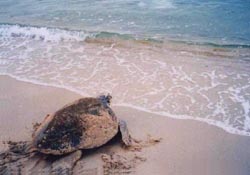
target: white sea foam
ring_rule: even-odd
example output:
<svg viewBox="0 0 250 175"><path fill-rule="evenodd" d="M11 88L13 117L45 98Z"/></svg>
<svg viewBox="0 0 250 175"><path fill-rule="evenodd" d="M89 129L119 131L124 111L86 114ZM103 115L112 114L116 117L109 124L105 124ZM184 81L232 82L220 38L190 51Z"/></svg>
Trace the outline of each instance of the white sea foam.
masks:
<svg viewBox="0 0 250 175"><path fill-rule="evenodd" d="M27 26L13 25L3 24L1 25L0 26L0 37L4 38L15 37L32 38L32 39L48 41L67 41L72 40L79 41L83 41L85 40L87 36L91 35L87 33L82 31L69 31L60 29L43 27L33 27Z"/></svg>
<svg viewBox="0 0 250 175"><path fill-rule="evenodd" d="M111 93L114 97L114 105L126 106L157 114L180 119L192 119L208 123L219 127L231 133L243 135L250 135L250 66L247 61L238 59L239 50L235 52L224 50L217 52L210 48L200 48L188 46L182 47L177 46L161 45L161 47L133 42L122 42L116 41L100 42L96 41L83 44L77 40L69 40L69 42L51 42L51 40L41 40L34 37L14 37L11 35L3 35L6 37L0 37L0 74L9 75L19 80L50 86L64 88L85 96L95 96L101 93ZM26 36L32 36L27 29L19 26L19 31L27 31ZM59 33L69 32L59 30ZM227 57L234 58L236 59L227 59Z"/></svg>

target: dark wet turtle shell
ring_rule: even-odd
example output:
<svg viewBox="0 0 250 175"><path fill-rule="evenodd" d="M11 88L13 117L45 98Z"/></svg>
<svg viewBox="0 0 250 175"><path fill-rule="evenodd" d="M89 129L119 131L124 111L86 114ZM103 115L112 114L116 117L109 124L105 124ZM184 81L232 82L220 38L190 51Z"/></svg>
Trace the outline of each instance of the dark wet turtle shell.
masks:
<svg viewBox="0 0 250 175"><path fill-rule="evenodd" d="M34 133L32 145L40 152L47 154L59 155L72 152L78 149L88 149L98 147L106 143L114 137L118 133L119 127L122 134L122 139L126 145L131 145L131 139L124 121L118 120L111 108L109 107L111 96L109 95L107 96L102 96L95 98L83 98L76 101L75 102L64 107L59 110L52 115L48 115Z"/></svg>

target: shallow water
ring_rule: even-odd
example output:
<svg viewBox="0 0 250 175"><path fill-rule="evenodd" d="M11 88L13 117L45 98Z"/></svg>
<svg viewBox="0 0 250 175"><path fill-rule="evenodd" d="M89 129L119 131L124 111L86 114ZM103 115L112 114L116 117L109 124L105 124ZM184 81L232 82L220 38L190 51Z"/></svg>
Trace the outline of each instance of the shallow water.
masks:
<svg viewBox="0 0 250 175"><path fill-rule="evenodd" d="M200 40L225 43L250 44L250 13L249 9L250 5L250 1L244 0L213 0L208 2L203 0L130 0L123 1L121 0L94 0L90 1L84 0L23 0L21 1L11 0L0 1L0 23L22 24L36 26L46 26L81 30L96 31L102 31L120 33L128 33L139 37L144 36L156 38L176 38L188 40Z"/></svg>
<svg viewBox="0 0 250 175"><path fill-rule="evenodd" d="M248 7L250 2L218 1L211 2L193 1L154 1L70 1L40 1L28 0L16 2L9 0L0 2L0 42L0 74L9 75L23 81L65 88L85 96L95 96L101 93L111 93L114 98L114 105L128 106L142 110L175 118L200 120L220 127L231 133L246 135L250 135L250 37L248 29L250 24Z"/></svg>

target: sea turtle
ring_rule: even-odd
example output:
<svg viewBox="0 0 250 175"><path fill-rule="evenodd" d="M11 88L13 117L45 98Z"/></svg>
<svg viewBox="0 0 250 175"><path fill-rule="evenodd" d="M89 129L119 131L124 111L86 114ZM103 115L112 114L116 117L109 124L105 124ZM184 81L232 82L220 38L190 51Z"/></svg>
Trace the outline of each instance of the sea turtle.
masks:
<svg viewBox="0 0 250 175"><path fill-rule="evenodd" d="M99 147L106 143L114 137L120 132L123 143L127 146L131 146L132 142L132 139L128 131L127 126L125 121L118 119L113 111L110 107L111 95L102 95L96 98L89 97L87 98L82 98L62 108L57 111L52 115L48 115L37 129L34 131L33 136L32 144L33 148L40 152L45 154L60 155L73 152L80 149L89 149Z"/></svg>

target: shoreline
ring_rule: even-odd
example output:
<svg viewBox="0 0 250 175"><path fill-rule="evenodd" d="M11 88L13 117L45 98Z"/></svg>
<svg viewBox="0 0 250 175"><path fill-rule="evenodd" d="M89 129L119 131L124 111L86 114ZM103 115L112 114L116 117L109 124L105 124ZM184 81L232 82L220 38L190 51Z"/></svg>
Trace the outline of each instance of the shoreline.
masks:
<svg viewBox="0 0 250 175"><path fill-rule="evenodd" d="M250 133L244 131L240 131L234 128L227 126L223 126L223 122L206 119L196 118L186 115L177 115L173 115L168 113L164 114L161 114L161 112L157 113L158 112L153 112L149 110L139 107L128 104L116 104L112 106L123 107L127 107L132 109L137 110L148 113L154 115L171 118L179 120L191 120L200 122L217 127L228 133L241 136L245 136L249 137L250 135ZM73 89L71 89L67 87L45 83L42 83L38 81L25 79L14 76L10 74L1 74L0 77L2 76L6 76L22 82L29 83L36 85L38 85L48 87L58 88L64 90L69 91L78 95L85 97L89 96L91 95L84 94Z"/></svg>
<svg viewBox="0 0 250 175"><path fill-rule="evenodd" d="M111 93L115 97L112 104L120 104L120 106L127 106L153 113L175 118L182 118L196 120L215 125L231 133L242 135L250 135L250 130L247 123L249 116L248 107L249 109L249 65L248 63L249 49L238 48L237 50L230 49L196 46L192 46L187 44L167 43L152 45L148 42L132 41L120 41L119 39L106 37L83 42L79 42L74 33L50 31L45 30L45 33L35 29L22 29L18 28L9 31L3 32L10 41L6 42L3 39L2 56L0 63L1 74L9 75L23 81L63 88L75 92L84 96L96 96L100 93Z"/></svg>
<svg viewBox="0 0 250 175"><path fill-rule="evenodd" d="M131 174L143 174L147 175L156 174L162 175L167 174L178 175L182 174L189 175L197 175L201 174L208 175L214 174L219 175L233 175L237 174L244 175L248 175L250 164L250 151L249 147L250 143L250 138L247 136L241 136L228 133L217 127L212 126L205 123L192 120L178 120L148 113L125 107L120 107L114 106L113 108L117 116L121 118L127 122L132 135L137 139L145 140L149 134L155 138L163 138L159 144L143 148L138 154L148 159L136 166L135 171ZM1 104L0 113L0 124L1 142L7 139L16 141L21 140L30 140L32 129L32 123L41 121L47 113L51 113L68 103L80 97L80 96L64 89L44 86L18 81L7 76L0 76L0 81L1 85L0 92L0 100ZM81 161L88 162L87 168L93 166L99 161L98 156L104 153L109 154L115 153L126 157L129 153L123 150L117 145L109 145L92 154L88 155L85 159L84 155ZM91 165L92 158L94 160Z"/></svg>

